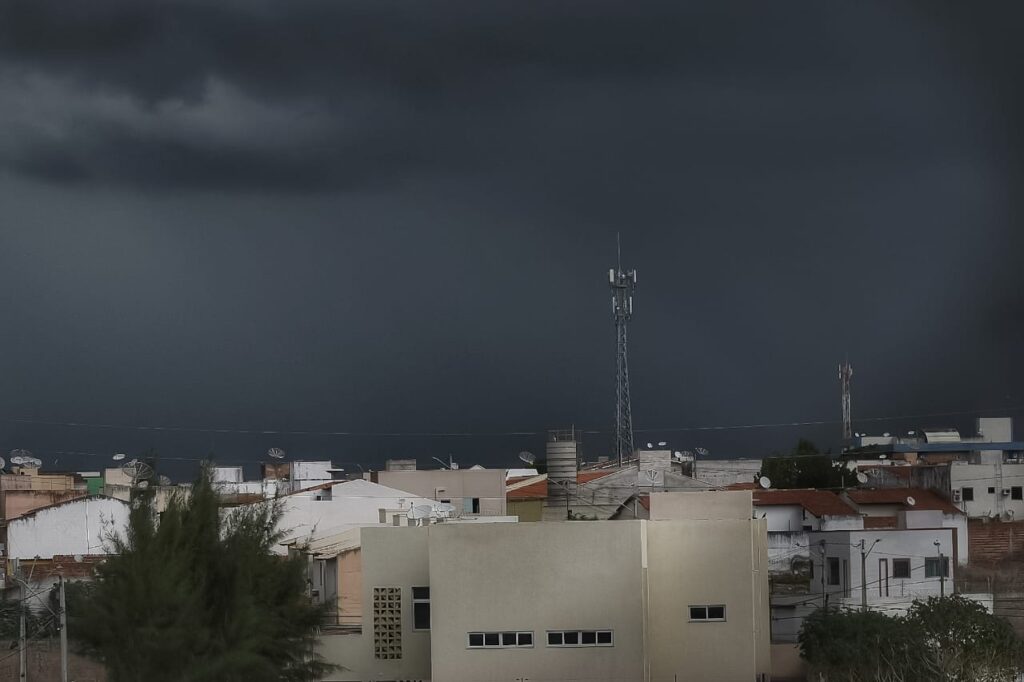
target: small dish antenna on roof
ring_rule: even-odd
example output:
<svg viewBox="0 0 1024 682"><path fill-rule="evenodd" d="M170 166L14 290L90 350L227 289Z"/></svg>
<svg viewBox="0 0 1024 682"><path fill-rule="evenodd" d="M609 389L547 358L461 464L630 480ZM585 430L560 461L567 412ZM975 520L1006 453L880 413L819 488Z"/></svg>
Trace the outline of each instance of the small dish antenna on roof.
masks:
<svg viewBox="0 0 1024 682"><path fill-rule="evenodd" d="M851 471L855 471L857 467L857 464L855 460L848 460L845 466L847 470Z"/></svg>
<svg viewBox="0 0 1024 682"><path fill-rule="evenodd" d="M867 482L868 481L868 477L865 473L861 472L858 472L856 476L858 483L863 484Z"/></svg>
<svg viewBox="0 0 1024 682"><path fill-rule="evenodd" d="M157 480L160 486L172 486L172 480L168 476L164 475L160 475Z"/></svg>
<svg viewBox="0 0 1024 682"><path fill-rule="evenodd" d="M536 460L534 454L528 451L522 451L518 454L518 458L524 463L530 466L534 465Z"/></svg>
<svg viewBox="0 0 1024 682"><path fill-rule="evenodd" d="M673 451L673 459L677 460L678 461L682 461L683 459L683 453L679 451L675 451L674 453Z"/></svg>
<svg viewBox="0 0 1024 682"><path fill-rule="evenodd" d="M433 508L439 518L451 518L455 511L455 507L448 503L442 503Z"/></svg>
<svg viewBox="0 0 1024 682"><path fill-rule="evenodd" d="M909 436L915 436L917 431L911 430L907 432L908 437Z"/></svg>
<svg viewBox="0 0 1024 682"><path fill-rule="evenodd" d="M117 453L112 456L112 460L115 461L121 461L125 459L126 455L122 453Z"/></svg>
<svg viewBox="0 0 1024 682"><path fill-rule="evenodd" d="M276 447L271 447L267 452L268 457L275 459L283 459L286 453L283 449Z"/></svg>
<svg viewBox="0 0 1024 682"><path fill-rule="evenodd" d="M761 476L758 480L758 484L761 488L765 489L769 489L771 486L771 480L766 476Z"/></svg>
<svg viewBox="0 0 1024 682"><path fill-rule="evenodd" d="M137 487L140 489L144 489L148 488L149 482L146 480L142 480L138 482Z"/></svg>
<svg viewBox="0 0 1024 682"><path fill-rule="evenodd" d="M887 455L883 453L884 454L880 454L878 458L881 460L883 460L887 458Z"/></svg>
<svg viewBox="0 0 1024 682"><path fill-rule="evenodd" d="M646 446L648 449L652 449L654 447L652 443L648 442L646 445Z"/></svg>
<svg viewBox="0 0 1024 682"><path fill-rule="evenodd" d="M703 457L708 456L709 452L706 448L702 447L698 447L697 449L696 447L696 454L699 456Z"/></svg>
<svg viewBox="0 0 1024 682"><path fill-rule="evenodd" d="M0 469L2 469L6 466L6 462L1 456L0 458Z"/></svg>
<svg viewBox="0 0 1024 682"><path fill-rule="evenodd" d="M658 471L654 469L650 469L645 471L646 477L652 483L656 481L658 477Z"/></svg>
<svg viewBox="0 0 1024 682"><path fill-rule="evenodd" d="M131 481L132 486L144 487L139 482L151 477L154 472L153 468L148 464L134 459L120 466L122 471Z"/></svg>
<svg viewBox="0 0 1024 682"><path fill-rule="evenodd" d="M913 496L908 496L905 501L907 505L912 507L916 505L916 501Z"/></svg>
<svg viewBox="0 0 1024 682"><path fill-rule="evenodd" d="M695 457L693 452L688 450L684 450L682 453L683 456L687 458L691 458Z"/></svg>
<svg viewBox="0 0 1024 682"><path fill-rule="evenodd" d="M81 554L77 554L73 556L75 563L80 563L84 560Z"/></svg>
<svg viewBox="0 0 1024 682"><path fill-rule="evenodd" d="M887 438L891 436L892 435L888 432L884 432L882 436Z"/></svg>
<svg viewBox="0 0 1024 682"><path fill-rule="evenodd" d="M9 459L12 464L21 465L26 465L31 466L31 462L33 459L32 453L28 450L19 448L11 450Z"/></svg>
<svg viewBox="0 0 1024 682"><path fill-rule="evenodd" d="M667 444L667 442L665 441L661 441L657 443L659 447L665 447Z"/></svg>

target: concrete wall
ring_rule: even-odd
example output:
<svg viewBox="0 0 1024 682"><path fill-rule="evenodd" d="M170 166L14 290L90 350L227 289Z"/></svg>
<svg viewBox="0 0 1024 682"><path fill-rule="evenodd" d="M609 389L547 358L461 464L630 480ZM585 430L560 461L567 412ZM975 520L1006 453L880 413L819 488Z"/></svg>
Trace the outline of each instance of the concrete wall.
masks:
<svg viewBox="0 0 1024 682"><path fill-rule="evenodd" d="M806 524L812 530L818 530L817 518L810 516L805 520L803 507L799 505L770 505L756 507L756 516L766 518L768 532L796 532L803 531Z"/></svg>
<svg viewBox="0 0 1024 682"><path fill-rule="evenodd" d="M646 524L650 615L648 629L652 680L707 681L755 680L758 673L770 674L768 579L766 525L763 520L752 521L748 519L699 522L678 521L654 522ZM689 605L722 604L726 606L726 622L689 622Z"/></svg>
<svg viewBox="0 0 1024 682"><path fill-rule="evenodd" d="M796 568L802 566L805 570L810 558L810 551L808 547L808 533L803 531L787 532L772 532L767 532L769 570L770 574L790 574L795 572Z"/></svg>
<svg viewBox="0 0 1024 682"><path fill-rule="evenodd" d="M543 516L544 504L543 500L538 499L534 500L510 500L507 504L507 514L518 517L520 522L537 522L543 520Z"/></svg>
<svg viewBox="0 0 1024 682"><path fill-rule="evenodd" d="M11 522L7 527L8 556L20 558L47 558L57 555L84 555L108 553L109 546L108 537L112 531L123 535L127 528L130 507L122 501L108 498L91 497L66 503L53 507L41 509Z"/></svg>
<svg viewBox="0 0 1024 682"><path fill-rule="evenodd" d="M1005 520L1024 519L1024 500L1014 500L1012 494L1014 488L1021 488L1024 498L1024 464L995 463L991 464L972 464L957 462L950 465L950 486L952 491L960 491L961 501L956 504L971 518L990 517L1000 517ZM973 501L963 501L964 488L970 488L973 492ZM1010 492L1003 496L1003 490Z"/></svg>
<svg viewBox="0 0 1024 682"><path fill-rule="evenodd" d="M3 518L9 520L19 517L36 509L87 496L86 490L39 490L29 489L19 490L15 489L0 492L0 496Z"/></svg>
<svg viewBox="0 0 1024 682"><path fill-rule="evenodd" d="M762 460L756 459L738 459L734 460L697 460L694 464L694 478L718 486L722 487L736 483L748 483L753 481L761 469Z"/></svg>
<svg viewBox="0 0 1024 682"><path fill-rule="evenodd" d="M533 680L643 680L644 586L642 564L642 522L626 521L618 522L576 522L490 526L432 526L431 530L430 563L431 587L435 616L432 634L433 680L449 682L480 682L526 678ZM554 648L546 646L546 631L561 629L613 629L613 647ZM467 633L475 631L513 631L533 631L533 649L467 649Z"/></svg>
<svg viewBox="0 0 1024 682"><path fill-rule="evenodd" d="M458 470L435 470L389 471L377 472L376 477L379 484L406 491L418 496L432 500L450 500L459 512L470 509L471 499L479 499L480 515L506 516L505 473L503 469L460 469Z"/></svg>
<svg viewBox="0 0 1024 682"><path fill-rule="evenodd" d="M696 491L679 493L665 492L655 492L650 495L650 520L719 519L749 520L752 514L753 504L753 496L751 491Z"/></svg>

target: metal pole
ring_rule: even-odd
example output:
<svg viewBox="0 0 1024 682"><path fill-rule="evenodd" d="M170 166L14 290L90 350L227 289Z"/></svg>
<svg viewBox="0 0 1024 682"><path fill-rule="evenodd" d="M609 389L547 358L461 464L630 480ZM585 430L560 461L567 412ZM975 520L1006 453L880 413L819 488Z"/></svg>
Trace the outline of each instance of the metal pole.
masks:
<svg viewBox="0 0 1024 682"><path fill-rule="evenodd" d="M939 556L940 587L940 597L944 597L945 568L944 556L940 549Z"/></svg>
<svg viewBox="0 0 1024 682"><path fill-rule="evenodd" d="M26 635L26 604L28 596L26 584L21 582L21 603L19 633L19 682L27 682L27 671L28 667L27 662Z"/></svg>
<svg viewBox="0 0 1024 682"><path fill-rule="evenodd" d="M860 540L860 610L867 611L867 555L864 551L864 540L862 537Z"/></svg>
<svg viewBox="0 0 1024 682"><path fill-rule="evenodd" d="M826 565L827 563L825 540L820 541L822 554L821 575L822 599L822 604L823 608L827 606L828 602L826 589L825 578Z"/></svg>
<svg viewBox="0 0 1024 682"><path fill-rule="evenodd" d="M61 682L68 682L68 642L66 612L65 585L63 576L59 576L59 606L60 628L61 664Z"/></svg>

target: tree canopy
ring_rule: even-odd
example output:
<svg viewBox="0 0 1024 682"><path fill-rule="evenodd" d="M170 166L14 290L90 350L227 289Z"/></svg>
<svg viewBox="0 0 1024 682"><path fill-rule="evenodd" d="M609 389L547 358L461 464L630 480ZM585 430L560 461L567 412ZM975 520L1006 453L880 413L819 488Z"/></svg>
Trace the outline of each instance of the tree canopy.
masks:
<svg viewBox="0 0 1024 682"><path fill-rule="evenodd" d="M158 519L150 498L144 494L133 500L127 536L110 538L116 552L99 568L96 581L74 585L68 592L69 635L83 652L105 663L111 682L247 681L251 682L319 679L331 669L314 651L315 636L323 610L311 603L306 593L306 564L301 556L285 558L270 552L281 536L277 526L282 511L276 502L236 509L223 516L206 467L188 495L176 495Z"/></svg>
<svg viewBox="0 0 1024 682"><path fill-rule="evenodd" d="M854 477L843 469L829 454L822 454L813 442L801 438L789 455L775 454L763 460L759 476L765 476L770 479L774 488L837 488L856 483Z"/></svg>
<svg viewBox="0 0 1024 682"><path fill-rule="evenodd" d="M915 602L905 616L895 617L872 611L841 611L833 609L820 609L806 619L800 635L801 654L811 667L812 673L832 682L1009 682L1024 672L1024 645L1007 621L991 614L977 602L954 595Z"/></svg>

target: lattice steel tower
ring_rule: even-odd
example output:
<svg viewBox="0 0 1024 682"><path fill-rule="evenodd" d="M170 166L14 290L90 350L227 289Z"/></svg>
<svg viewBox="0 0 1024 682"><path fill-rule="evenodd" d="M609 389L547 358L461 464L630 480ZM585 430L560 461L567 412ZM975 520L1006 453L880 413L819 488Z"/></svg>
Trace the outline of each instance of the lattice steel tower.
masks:
<svg viewBox="0 0 1024 682"><path fill-rule="evenodd" d="M839 377L841 386L842 402L843 426L843 439L848 442L852 437L852 427L851 394L850 387L853 371L848 359L839 365Z"/></svg>
<svg viewBox="0 0 1024 682"><path fill-rule="evenodd" d="M612 307L616 330L616 405L615 454L619 464L633 456L634 450L630 397L627 346L627 328L633 312L633 295L636 284L636 270L623 271L621 264L621 249L618 248L617 268L609 270L609 285L613 292Z"/></svg>

